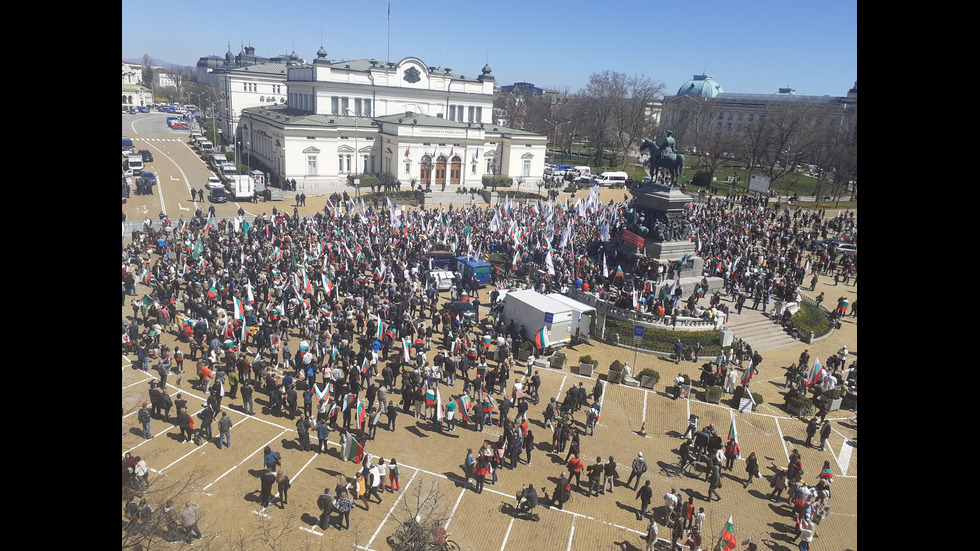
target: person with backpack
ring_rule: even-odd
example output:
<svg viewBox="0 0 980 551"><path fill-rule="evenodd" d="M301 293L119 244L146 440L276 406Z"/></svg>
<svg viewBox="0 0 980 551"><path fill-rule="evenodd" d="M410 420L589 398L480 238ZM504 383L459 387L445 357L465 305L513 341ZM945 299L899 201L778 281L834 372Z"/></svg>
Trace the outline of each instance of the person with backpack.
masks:
<svg viewBox="0 0 980 551"><path fill-rule="evenodd" d="M631 472L626 485L629 489L631 483L634 479L638 480L634 489L638 488L642 476L647 470L647 464L643 456L642 452L638 452L638 456L634 460L631 467Z"/></svg>
<svg viewBox="0 0 980 551"><path fill-rule="evenodd" d="M567 472L562 471L554 492L552 500L552 504L559 509L563 509L563 504L570 498L571 487Z"/></svg>

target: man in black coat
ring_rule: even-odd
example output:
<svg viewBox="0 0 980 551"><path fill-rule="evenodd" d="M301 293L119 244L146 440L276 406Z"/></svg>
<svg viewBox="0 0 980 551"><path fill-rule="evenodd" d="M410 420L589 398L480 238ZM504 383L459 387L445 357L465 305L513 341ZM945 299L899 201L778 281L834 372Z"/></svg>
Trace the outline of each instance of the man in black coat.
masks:
<svg viewBox="0 0 980 551"><path fill-rule="evenodd" d="M169 415L170 411L174 404L172 400L168 394L165 387L160 393L159 398L160 408L163 414L163 419L165 422L169 422Z"/></svg>

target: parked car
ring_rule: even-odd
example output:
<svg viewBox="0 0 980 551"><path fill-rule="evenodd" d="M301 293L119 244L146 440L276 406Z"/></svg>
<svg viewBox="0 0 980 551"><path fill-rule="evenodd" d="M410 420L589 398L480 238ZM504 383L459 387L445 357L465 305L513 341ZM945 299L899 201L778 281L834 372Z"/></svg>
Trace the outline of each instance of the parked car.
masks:
<svg viewBox="0 0 980 551"><path fill-rule="evenodd" d="M434 288L438 291L446 291L452 288L455 277L453 273L446 270L433 269L433 270L424 272L423 276L423 281L427 282L431 281Z"/></svg>
<svg viewBox="0 0 980 551"><path fill-rule="evenodd" d="M138 112L143 113L148 113L150 112L150 108L145 106L141 106L138 108Z"/></svg>
<svg viewBox="0 0 980 551"><path fill-rule="evenodd" d="M221 188L217 188L211 189L210 193L208 197L209 201L213 203L225 203L229 201L230 197L223 187Z"/></svg>
<svg viewBox="0 0 980 551"><path fill-rule="evenodd" d="M189 126L183 122L179 122L172 125L172 129L177 130L189 130Z"/></svg>
<svg viewBox="0 0 980 551"><path fill-rule="evenodd" d="M590 175L582 175L584 176L579 176L574 179L574 183L596 184L596 179Z"/></svg>
<svg viewBox="0 0 980 551"><path fill-rule="evenodd" d="M221 181L218 177L214 176L210 176L207 180L206 186L208 190L215 189L225 189Z"/></svg>
<svg viewBox="0 0 980 551"><path fill-rule="evenodd" d="M461 320L470 322L471 323L476 323L477 317L477 310L473 303L466 301L453 301L445 304L443 308L443 312L448 312L453 319L458 315Z"/></svg>
<svg viewBox="0 0 980 551"><path fill-rule="evenodd" d="M152 172L144 171L141 175L144 181L147 181L152 183L156 185L157 181L156 177Z"/></svg>
<svg viewBox="0 0 980 551"><path fill-rule="evenodd" d="M138 151L138 153L142 158L144 162L145 163L149 162L153 162L153 158L152 154L149 150L143 149L142 149Z"/></svg>

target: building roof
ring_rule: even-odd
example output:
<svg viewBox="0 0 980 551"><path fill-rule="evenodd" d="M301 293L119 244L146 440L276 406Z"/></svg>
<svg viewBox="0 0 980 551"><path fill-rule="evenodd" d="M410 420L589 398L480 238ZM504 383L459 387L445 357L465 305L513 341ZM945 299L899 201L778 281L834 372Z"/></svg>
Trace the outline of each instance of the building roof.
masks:
<svg viewBox="0 0 980 551"><path fill-rule="evenodd" d="M723 92L721 85L713 80L713 77L702 74L700 75L694 75L691 80L684 83L679 89L677 93L678 96L686 95L704 98L714 98Z"/></svg>
<svg viewBox="0 0 980 551"><path fill-rule="evenodd" d="M123 83L122 86L122 91L139 92L148 92L151 90L144 86L137 84L127 84Z"/></svg>
<svg viewBox="0 0 980 551"><path fill-rule="evenodd" d="M312 114L285 106L259 106L246 108L242 113L248 113L253 116L268 119L273 122L280 122L284 124L304 126L335 127L357 127L366 128L376 125L374 117L357 117L323 114Z"/></svg>
<svg viewBox="0 0 980 551"><path fill-rule="evenodd" d="M284 62L265 62L247 66L229 68L229 73L257 73L273 75L286 75L287 64Z"/></svg>

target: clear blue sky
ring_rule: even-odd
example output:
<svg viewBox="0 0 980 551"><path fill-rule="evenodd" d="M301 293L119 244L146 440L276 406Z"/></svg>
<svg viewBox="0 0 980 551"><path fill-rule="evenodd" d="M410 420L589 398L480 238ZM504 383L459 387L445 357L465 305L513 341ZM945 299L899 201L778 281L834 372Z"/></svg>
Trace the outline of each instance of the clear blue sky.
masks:
<svg viewBox="0 0 980 551"><path fill-rule="evenodd" d="M468 76L477 76L488 62L499 86L525 81L540 87L576 90L584 88L591 74L605 70L642 75L663 83L669 96L695 74L705 72L721 84L725 92L769 94L786 85L801 95L844 95L857 79L857 0L704 0L697 2L646 0L614 0L605 2L574 0L497 0L493 2L437 2L413 0L390 1L390 59L395 62L409 55ZM255 47L257 56L269 57L292 52L311 62L322 44L330 58L385 60L388 56L388 0L321 1L297 0L281 3L251 0L224 2L127 0L122 3L122 59L141 59L144 53L167 63L194 66L200 57L212 54L239 53L243 44Z"/></svg>

